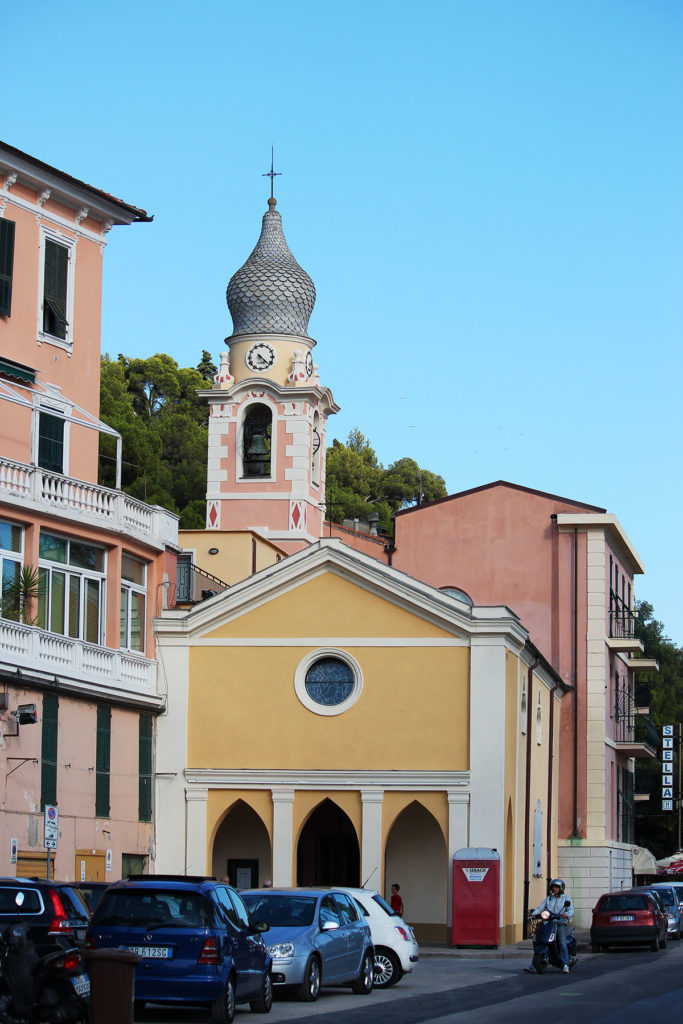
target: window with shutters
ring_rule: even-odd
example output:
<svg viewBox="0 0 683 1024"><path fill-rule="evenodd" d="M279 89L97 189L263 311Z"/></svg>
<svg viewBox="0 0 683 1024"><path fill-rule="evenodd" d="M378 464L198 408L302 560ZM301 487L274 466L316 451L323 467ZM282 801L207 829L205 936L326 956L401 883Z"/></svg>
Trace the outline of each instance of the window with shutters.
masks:
<svg viewBox="0 0 683 1024"><path fill-rule="evenodd" d="M139 821L151 821L152 817L152 731L153 727L152 716L146 713L141 713L139 719Z"/></svg>
<svg viewBox="0 0 683 1024"><path fill-rule="evenodd" d="M96 780L95 813L96 817L109 817L110 811L110 756L111 734L111 710L108 706L100 705L97 708L96 751Z"/></svg>
<svg viewBox="0 0 683 1024"><path fill-rule="evenodd" d="M73 274L74 240L67 238L48 228L43 228L41 236L42 268L39 317L38 322L38 340L51 343L67 349L71 348L73 340Z"/></svg>
<svg viewBox="0 0 683 1024"><path fill-rule="evenodd" d="M64 470L64 448L65 420L61 417L42 410L39 415L38 436L38 466L49 471L62 474Z"/></svg>
<svg viewBox="0 0 683 1024"><path fill-rule="evenodd" d="M12 285L15 229L15 222L0 217L0 316L11 316Z"/></svg>
<svg viewBox="0 0 683 1024"><path fill-rule="evenodd" d="M58 697L54 694L47 693L43 696L42 719L41 767L41 811L48 805L57 805L57 754L58 732Z"/></svg>

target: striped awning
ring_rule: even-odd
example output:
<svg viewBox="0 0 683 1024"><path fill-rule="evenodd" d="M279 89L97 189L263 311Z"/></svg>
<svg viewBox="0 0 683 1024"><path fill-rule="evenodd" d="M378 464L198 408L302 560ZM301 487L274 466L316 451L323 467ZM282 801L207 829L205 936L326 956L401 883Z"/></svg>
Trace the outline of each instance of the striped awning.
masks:
<svg viewBox="0 0 683 1024"><path fill-rule="evenodd" d="M7 359L0 357L0 375L4 376L21 383L35 384L36 371L31 368Z"/></svg>

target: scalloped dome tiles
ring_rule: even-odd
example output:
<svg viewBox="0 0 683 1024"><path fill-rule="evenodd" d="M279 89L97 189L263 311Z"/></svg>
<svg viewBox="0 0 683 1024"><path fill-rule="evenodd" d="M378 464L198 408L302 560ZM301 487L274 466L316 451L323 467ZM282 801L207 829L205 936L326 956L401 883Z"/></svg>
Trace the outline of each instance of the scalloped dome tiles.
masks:
<svg viewBox="0 0 683 1024"><path fill-rule="evenodd" d="M263 216L261 233L258 242L246 262L231 278L227 288L226 297L233 323L233 335L267 333L291 334L307 337L308 323L316 298L315 287L310 277L298 264L288 247L282 228L282 218L274 208L276 200L270 199L268 211Z"/></svg>

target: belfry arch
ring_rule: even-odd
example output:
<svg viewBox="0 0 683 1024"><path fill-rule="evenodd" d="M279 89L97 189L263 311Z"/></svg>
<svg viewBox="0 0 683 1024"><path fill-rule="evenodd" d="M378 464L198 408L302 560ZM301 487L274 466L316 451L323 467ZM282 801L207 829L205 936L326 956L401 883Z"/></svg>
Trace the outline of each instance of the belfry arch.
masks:
<svg viewBox="0 0 683 1024"><path fill-rule="evenodd" d="M328 885L360 886L360 848L355 829L348 815L332 800L326 798L311 813L301 831L297 847L297 886Z"/></svg>
<svg viewBox="0 0 683 1024"><path fill-rule="evenodd" d="M243 799L238 799L230 808L218 827L214 840L212 854L212 874L217 878L228 878L231 884L238 888L260 886L268 879L272 879L272 858L270 837L261 817Z"/></svg>

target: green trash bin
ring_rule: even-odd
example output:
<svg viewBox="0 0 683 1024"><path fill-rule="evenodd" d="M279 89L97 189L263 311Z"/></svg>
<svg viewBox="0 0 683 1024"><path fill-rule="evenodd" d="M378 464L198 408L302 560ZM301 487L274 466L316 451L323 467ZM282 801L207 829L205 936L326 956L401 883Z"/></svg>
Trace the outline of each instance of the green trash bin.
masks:
<svg viewBox="0 0 683 1024"><path fill-rule="evenodd" d="M133 1024L133 1015L135 970L140 957L135 953L115 948L84 949L91 983L91 1024Z"/></svg>

